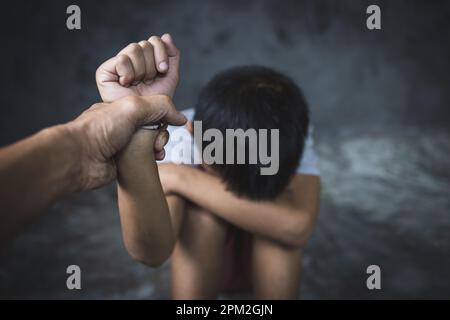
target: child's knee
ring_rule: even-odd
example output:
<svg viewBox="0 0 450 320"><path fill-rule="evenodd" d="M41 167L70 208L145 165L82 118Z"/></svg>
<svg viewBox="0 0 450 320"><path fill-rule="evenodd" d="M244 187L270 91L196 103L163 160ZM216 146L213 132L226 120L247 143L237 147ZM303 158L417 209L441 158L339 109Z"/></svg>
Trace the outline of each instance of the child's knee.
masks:
<svg viewBox="0 0 450 320"><path fill-rule="evenodd" d="M290 258L297 259L302 255L303 249L299 247L288 246L279 242L273 241L269 239L264 238L257 236L253 236L253 250L262 254L273 255L279 256L285 258Z"/></svg>
<svg viewBox="0 0 450 320"><path fill-rule="evenodd" d="M196 206L189 206L187 209L186 213L188 214L189 219L191 219L197 224L202 226L203 227L220 227L225 225L225 222L206 209Z"/></svg>

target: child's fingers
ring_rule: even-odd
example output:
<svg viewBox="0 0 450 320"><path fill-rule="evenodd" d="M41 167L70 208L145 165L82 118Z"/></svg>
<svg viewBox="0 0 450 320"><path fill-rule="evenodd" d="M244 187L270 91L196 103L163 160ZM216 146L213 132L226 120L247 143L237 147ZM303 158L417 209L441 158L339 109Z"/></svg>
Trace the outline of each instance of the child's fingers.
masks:
<svg viewBox="0 0 450 320"><path fill-rule="evenodd" d="M161 39L164 43L169 57L169 65L168 76L169 76L178 80L175 81L178 82L179 72L180 56L180 52L178 48L176 46L170 34L166 33L161 38Z"/></svg>
<svg viewBox="0 0 450 320"><path fill-rule="evenodd" d="M157 70L162 73L166 73L169 69L168 58L166 50L165 45L161 39L162 38L160 38L156 36L151 36L148 41L152 44L154 50L155 62Z"/></svg>
<svg viewBox="0 0 450 320"><path fill-rule="evenodd" d="M141 47L143 52L146 69L145 73L144 82L147 81L151 81L154 79L158 72L155 65L154 49L153 48L149 41L144 40L139 42L139 44Z"/></svg>
<svg viewBox="0 0 450 320"><path fill-rule="evenodd" d="M120 85L127 87L133 83L135 77L134 70L132 63L130 59L127 55L119 55L112 59L114 59L115 68L114 73L119 77L119 81Z"/></svg>
<svg viewBox="0 0 450 320"><path fill-rule="evenodd" d="M111 82L119 82L123 86L127 86L133 81L134 77L134 71L131 62L127 56L120 55L112 58L103 63L96 71L96 78L97 84L102 85Z"/></svg>
<svg viewBox="0 0 450 320"><path fill-rule="evenodd" d="M140 81L145 77L146 69L146 65L142 48L139 44L135 43L131 43L120 52L119 51L119 55L127 55L130 59L132 63L134 71L134 80L133 84L137 84Z"/></svg>
<svg viewBox="0 0 450 320"><path fill-rule="evenodd" d="M164 147L167 143L169 139L169 134L167 130L161 130L158 134L155 140L154 149L157 152L164 150Z"/></svg>
<svg viewBox="0 0 450 320"><path fill-rule="evenodd" d="M170 34L166 33L161 38L161 39L164 43L166 46L169 57L175 57L179 56L179 51L174 42L173 39Z"/></svg>

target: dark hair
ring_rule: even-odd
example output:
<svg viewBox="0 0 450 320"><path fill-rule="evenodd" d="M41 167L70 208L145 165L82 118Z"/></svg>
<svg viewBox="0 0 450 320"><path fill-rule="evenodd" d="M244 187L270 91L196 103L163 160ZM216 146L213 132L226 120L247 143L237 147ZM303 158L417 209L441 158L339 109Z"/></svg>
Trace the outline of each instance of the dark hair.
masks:
<svg viewBox="0 0 450 320"><path fill-rule="evenodd" d="M194 120L202 121L203 130L214 128L219 129L225 137L225 129L270 129L279 129L279 172L274 175L260 175L260 168L264 166L258 160L258 164L214 164L213 168L222 178L229 190L240 196L256 199L272 199L279 195L287 185L294 174L303 152L305 139L308 133L309 117L308 107L301 90L291 79L284 75L268 68L259 66L246 66L232 68L216 75L202 90L195 108ZM248 160L248 142L246 138L246 158ZM223 154L225 159L226 151L224 146Z"/></svg>

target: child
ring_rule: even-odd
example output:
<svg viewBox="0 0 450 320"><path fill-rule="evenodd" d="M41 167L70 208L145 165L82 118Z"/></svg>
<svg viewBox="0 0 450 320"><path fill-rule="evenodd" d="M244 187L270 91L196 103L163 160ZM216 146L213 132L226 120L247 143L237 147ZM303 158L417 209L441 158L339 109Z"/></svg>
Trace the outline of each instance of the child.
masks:
<svg viewBox="0 0 450 320"><path fill-rule="evenodd" d="M313 148L312 131L309 127L308 107L300 90L292 80L268 68L251 66L234 68L218 74L204 87L194 108L183 111L188 120L201 121L203 131L213 128L219 129L226 138L226 129L279 129L279 171L274 175L261 175L262 164L217 164L196 166L179 164L179 146L180 129L169 127L171 139L166 147L165 163L158 166L164 191L167 197L175 230L175 235L178 239L172 258L172 296L177 299L216 298L220 291L240 292L252 289L255 297L265 299L287 299L298 298L298 294L302 252L312 232L319 205L320 183L317 161ZM230 150L236 158L236 150L223 148L223 159ZM193 134L192 122L188 122L186 134ZM184 143L191 145L189 139L183 139ZM204 151L209 144L203 144Z"/></svg>
<svg viewBox="0 0 450 320"><path fill-rule="evenodd" d="M155 168L151 158L132 164L136 156L127 149L118 160L119 176L119 204L125 239L139 249L132 251L133 245L126 245L133 256L142 261L153 260L152 256L156 253L158 265L170 252L171 246L176 242L172 258L172 296L177 299L215 298L223 290L253 290L255 298L297 298L300 273L302 251L312 232L319 205L320 181L313 148L307 105L300 90L289 78L264 67L239 67L220 73L203 89L196 107L185 111L188 120L201 120L203 129L217 129L224 134L227 129L279 129L279 171L274 175L261 175L262 163L248 164L177 165L172 151L179 141L175 139L166 147L166 162L157 166L170 213L170 219L165 206L160 203L156 205L146 197L162 192L146 178L151 176L140 172ZM177 79L169 81L171 75L178 70L178 62L170 64L174 51L170 54L172 41L163 42L170 68L162 70L167 74L147 84L159 84L166 80L156 91L147 90L145 84L134 79L121 83L127 72L138 74L141 80L145 78L140 66L146 65L145 53L137 54L139 47L124 52L135 56L128 59L114 57L115 61L105 63L109 68L100 67L97 76L100 91L115 98L120 97L126 87L132 94L141 94L145 90L160 94L173 93ZM130 192L120 192L121 181L128 181ZM102 81L100 76L105 69L107 74L115 74L109 81ZM146 148L132 142L129 147L137 153ZM153 39L155 56L162 51L158 41ZM192 133L192 122L184 133ZM152 143L151 139L140 139L141 143ZM183 140L190 147L192 141ZM224 154L231 151L223 148Z"/></svg>

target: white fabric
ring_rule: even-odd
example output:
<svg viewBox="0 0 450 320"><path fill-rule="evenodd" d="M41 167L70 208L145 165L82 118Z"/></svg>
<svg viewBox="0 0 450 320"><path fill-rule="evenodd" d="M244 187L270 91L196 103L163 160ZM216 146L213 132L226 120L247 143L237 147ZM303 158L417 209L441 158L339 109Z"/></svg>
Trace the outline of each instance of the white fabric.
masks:
<svg viewBox="0 0 450 320"><path fill-rule="evenodd" d="M165 147L166 154L165 158L162 162L177 162L172 159L180 159L181 149L186 150L193 146L193 138L189 132L185 127L180 127L168 126L170 137L169 141ZM297 174L320 175L320 171L318 165L318 158L314 150L313 129L310 125L308 136L306 139L304 149L303 155L296 170ZM193 108L190 108L182 111L188 120L192 121L195 112ZM185 164L192 164L194 155L190 154L187 159L182 161ZM188 144L183 146L178 145L176 151L174 147L181 142Z"/></svg>

